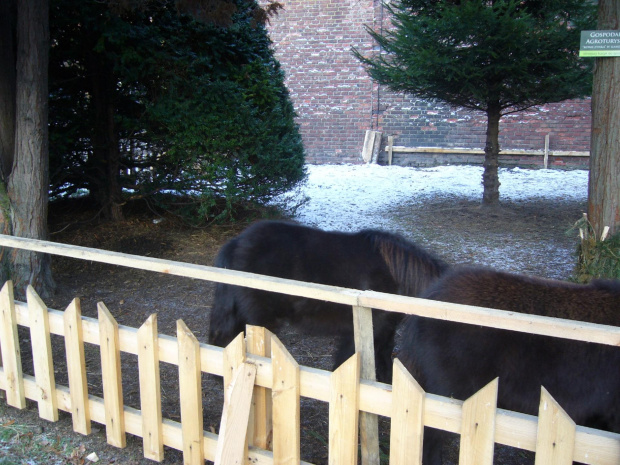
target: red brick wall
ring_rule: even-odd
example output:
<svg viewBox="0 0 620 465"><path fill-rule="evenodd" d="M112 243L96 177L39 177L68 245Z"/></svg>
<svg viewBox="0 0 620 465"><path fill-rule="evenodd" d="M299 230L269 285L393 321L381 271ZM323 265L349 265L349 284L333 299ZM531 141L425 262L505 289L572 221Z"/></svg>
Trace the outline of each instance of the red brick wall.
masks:
<svg viewBox="0 0 620 465"><path fill-rule="evenodd" d="M378 129L385 135L395 135L395 145L418 146L483 148L487 121L483 115L394 94L374 84L351 53L351 47L355 47L365 54L371 53L374 46L363 25L377 29L390 18L379 0L282 0L285 9L272 19L269 29L279 59L286 74L286 81L297 113L306 151L307 161L311 163L324 163L361 162L361 152L366 129ZM590 101L584 100L550 104L521 113L505 116L500 123L500 144L503 149L543 149L545 134L550 133L550 150L589 151L590 135Z"/></svg>

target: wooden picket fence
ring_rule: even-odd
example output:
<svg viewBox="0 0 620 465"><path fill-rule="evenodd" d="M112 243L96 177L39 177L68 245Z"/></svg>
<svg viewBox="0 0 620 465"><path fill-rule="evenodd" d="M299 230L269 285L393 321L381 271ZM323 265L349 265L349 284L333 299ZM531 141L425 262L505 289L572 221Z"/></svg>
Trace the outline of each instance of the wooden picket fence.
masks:
<svg viewBox="0 0 620 465"><path fill-rule="evenodd" d="M587 464L608 465L620 463L620 435L575 425L543 388L538 418L496 408L498 379L464 402L425 393L403 366L395 360L392 386L362 378L363 349L333 372L298 365L278 339L262 328L249 327L245 339L241 334L225 349L199 343L183 321L177 321L177 337L158 334L156 314L151 316L139 329L118 325L103 303L98 304L98 319L82 317L77 298L64 312L48 309L31 287L27 292L27 303L15 301L10 281L0 290L0 348L2 355L0 388L6 391L6 404L23 409L28 398L38 403L40 418L56 422L59 409L71 413L75 432L89 435L92 421L105 425L108 444L123 448L127 433L143 438L145 457L158 461L163 459L164 445L182 451L185 464L203 464L205 459L217 463L293 464L304 463L300 456L300 397L306 397L329 403L329 464L358 464L358 424L362 431L362 463L377 463L372 439L366 437L377 415L391 418L390 464L420 464L424 425L460 434L460 460L462 464L491 465L495 443L535 452L539 464L570 464L573 460ZM328 300L353 306L360 318L355 323L363 331L370 307L505 329L620 346L620 328L422 300L414 298L310 284L214 268L0 235L0 245L48 253ZM226 389L219 435L203 430L201 372L223 376ZM160 362L178 366L181 413L180 423L162 417L159 370ZM132 408L123 404L120 352L138 355L141 409ZM103 381L103 398L88 393L84 355L84 343L100 346ZM52 334L65 337L69 386L56 385L50 339ZM30 328L34 376L22 374L18 325Z"/></svg>

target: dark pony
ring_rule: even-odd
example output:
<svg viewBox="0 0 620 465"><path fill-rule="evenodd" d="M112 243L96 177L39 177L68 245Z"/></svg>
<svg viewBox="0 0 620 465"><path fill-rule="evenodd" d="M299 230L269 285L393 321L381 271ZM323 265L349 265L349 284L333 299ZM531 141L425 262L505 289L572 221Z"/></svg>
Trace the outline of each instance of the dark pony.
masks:
<svg viewBox="0 0 620 465"><path fill-rule="evenodd" d="M397 235L368 229L357 233L328 232L293 223L276 221L261 221L249 227L222 247L214 266L283 278L349 288L415 296L427 288L447 267L445 263L419 247ZM352 308L344 305L224 284L217 284L210 322L209 343L224 347L249 324L263 326L275 332L285 321L307 332L340 336L340 343L333 361L336 367L354 353ZM389 380L391 375L391 359L396 328L402 319L402 315L392 312L374 311L373 316L374 338L378 379Z"/></svg>
<svg viewBox="0 0 620 465"><path fill-rule="evenodd" d="M499 376L498 407L537 416L541 386L545 387L577 424L608 430L620 433L620 348L549 337L413 316L405 318L400 335L398 357L427 392L464 400ZM616 326L620 326L620 281L598 280L586 285L523 276L477 268L454 268L433 284L422 296L428 299ZM437 465L441 463L441 446L446 434L427 427L424 445L424 465Z"/></svg>

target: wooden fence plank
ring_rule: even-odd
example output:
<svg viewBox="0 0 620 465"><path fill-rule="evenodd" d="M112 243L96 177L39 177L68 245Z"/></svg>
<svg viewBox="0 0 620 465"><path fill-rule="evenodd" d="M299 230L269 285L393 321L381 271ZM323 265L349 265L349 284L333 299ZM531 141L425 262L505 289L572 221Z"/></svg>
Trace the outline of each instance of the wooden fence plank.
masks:
<svg viewBox="0 0 620 465"><path fill-rule="evenodd" d="M179 388L182 424L183 450L184 465L203 465L204 461L203 426L203 417L200 360L200 346L195 337L182 320L177 320L178 355L179 377Z"/></svg>
<svg viewBox="0 0 620 465"><path fill-rule="evenodd" d="M230 386L233 380L233 377L238 367L246 361L246 345L243 333L240 333L223 351L222 357L223 359L223 374L224 392Z"/></svg>
<svg viewBox="0 0 620 465"><path fill-rule="evenodd" d="M73 426L73 431L86 435L90 434L91 430L91 422L88 398L88 389L85 358L81 312L80 300L76 298L71 303L65 311L63 317L65 336L65 349L67 361L67 367L71 401L71 410Z"/></svg>
<svg viewBox="0 0 620 465"><path fill-rule="evenodd" d="M223 386L225 398L229 395L229 390L231 389L235 374L238 368L244 364L246 360L246 341L243 333L240 333L228 346L224 348L222 355L223 373ZM246 435L245 455L247 457L249 448L248 445L248 439Z"/></svg>
<svg viewBox="0 0 620 465"><path fill-rule="evenodd" d="M122 448L126 446L125 424L123 408L122 376L121 374L120 351L118 332L118 324L104 304L100 301L97 305L98 311L101 363L105 413L105 418L107 442L114 446Z"/></svg>
<svg viewBox="0 0 620 465"><path fill-rule="evenodd" d="M217 450L214 465L240 465L246 463L247 451L247 445L246 441L254 382L256 375L256 366L250 363L243 363L235 371L232 382L226 393L220 426Z"/></svg>
<svg viewBox="0 0 620 465"><path fill-rule="evenodd" d="M427 317L443 319L449 314L451 321L461 322L496 328L604 344L616 346L620 346L620 327L611 326L526 314L517 314L513 312L432 301L412 297L392 295L373 291L363 291L278 278L238 271L159 259L33 239L16 237L0 234L0 245L17 248L150 271L236 285L349 305L355 305Z"/></svg>
<svg viewBox="0 0 620 465"><path fill-rule="evenodd" d="M255 386L253 395L248 432L248 444L267 450L271 448L272 432L272 399L271 390L260 386ZM246 344L248 353L264 357L271 357L271 343L272 333L263 327L253 326L248 325L246 329Z"/></svg>
<svg viewBox="0 0 620 465"><path fill-rule="evenodd" d="M0 293L0 311L1 315L0 328L0 341L3 369L6 381L6 388L7 404L16 408L23 409L26 405L21 359L17 329L17 324L12 281L6 281Z"/></svg>
<svg viewBox="0 0 620 465"><path fill-rule="evenodd" d="M422 455L424 423L425 392L399 360L395 358L393 373L391 422L390 437L390 465L420 465L422 461Z"/></svg>
<svg viewBox="0 0 620 465"><path fill-rule="evenodd" d="M213 267L129 254L79 246L11 236L0 234L0 245L10 247L98 262L179 276L248 287L263 290L284 293L322 300L326 300L347 305L356 305L360 291L333 286L311 283L303 283L293 280L266 276L234 270Z"/></svg>
<svg viewBox="0 0 620 465"><path fill-rule="evenodd" d="M49 327L49 321L46 306L37 294L32 286L29 285L26 292L27 296L28 307L30 315L30 329L33 363L37 388L37 399L39 415L42 418L51 421L58 421L58 412L56 390L51 342Z"/></svg>
<svg viewBox="0 0 620 465"><path fill-rule="evenodd" d="M357 442L358 430L360 362L359 354L355 354L331 374L330 387L329 420L329 443L328 464L333 465L356 465L357 461L358 441Z"/></svg>
<svg viewBox="0 0 620 465"><path fill-rule="evenodd" d="M620 327L599 324L537 315L521 313L428 300L420 298L387 294L374 291L365 291L360 294L358 304L372 308L439 319L465 323L500 329L557 337L586 342L594 342L607 345L620 346Z"/></svg>
<svg viewBox="0 0 620 465"><path fill-rule="evenodd" d="M373 381L376 381L374 339L372 313L371 308L365 307L353 306L353 319L355 350L360 354L361 363L360 374L361 378ZM378 416L364 412L360 412L359 420L360 425L361 458L362 465L380 465L378 422Z"/></svg>
<svg viewBox="0 0 620 465"><path fill-rule="evenodd" d="M300 370L299 365L277 337L273 336L271 344L273 371L273 451L274 465L297 465L300 461Z"/></svg>
<svg viewBox="0 0 620 465"><path fill-rule="evenodd" d="M160 461L164 459L162 420L159 356L157 326L157 314L152 314L137 331L140 396L142 417L142 432L144 456L150 460Z"/></svg>
<svg viewBox="0 0 620 465"><path fill-rule="evenodd" d="M576 426L573 421L552 397L547 390L543 387L541 391L535 464L538 465L571 465L573 461L574 448L576 431Z"/></svg>
<svg viewBox="0 0 620 465"><path fill-rule="evenodd" d="M463 403L463 415L460 448L459 465L492 465L493 461L496 409L497 411L498 379L495 379Z"/></svg>

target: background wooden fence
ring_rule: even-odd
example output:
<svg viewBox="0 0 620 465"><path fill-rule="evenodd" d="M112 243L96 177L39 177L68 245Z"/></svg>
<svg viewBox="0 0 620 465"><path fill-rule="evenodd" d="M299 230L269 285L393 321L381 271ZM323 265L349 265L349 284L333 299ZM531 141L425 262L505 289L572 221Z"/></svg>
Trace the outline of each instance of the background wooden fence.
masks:
<svg viewBox="0 0 620 465"><path fill-rule="evenodd" d="M495 442L536 452L537 463L556 464L582 463L608 465L620 463L620 435L576 426L543 388L539 418L496 408L497 379L463 402L426 393L396 360L392 386L361 378L360 354L354 356L333 373L298 365L279 340L260 328L249 328L246 338L238 337L225 349L199 343L181 319L177 325L177 337L157 334L157 315L153 315L138 329L118 325L103 303L98 304L98 320L81 316L79 300L74 300L65 311L49 310L33 290L28 288L27 303L14 301L11 282L7 282L0 293L0 345L3 365L0 371L0 388L6 391L7 404L23 409L27 398L38 403L40 418L57 421L59 409L72 413L74 431L89 435L92 421L105 425L108 443L122 448L127 433L144 438L144 456L161 461L164 445L183 451L184 464L202 464L205 459L224 464L246 462L245 457L258 464L302 463L299 454L300 429L299 410L301 396L329 403L329 464L357 464L358 444L358 419L362 414L390 417L390 464L420 463L423 425L461 434L460 464L491 464ZM304 296L352 305L356 309L376 308L493 327L620 346L620 328L429 301L420 299L295 282L227 270L38 241L0 236L0 245L19 248ZM203 430L201 372L224 376L226 391L219 436ZM181 422L162 418L158 365L163 362L178 366L181 397ZM123 406L120 352L138 355L141 409ZM103 386L103 398L87 394L84 343L100 345ZM51 333L65 338L69 386L56 385L50 339ZM22 374L17 325L30 328L35 376ZM265 449L272 432L272 450ZM248 429L246 439L238 432Z"/></svg>

